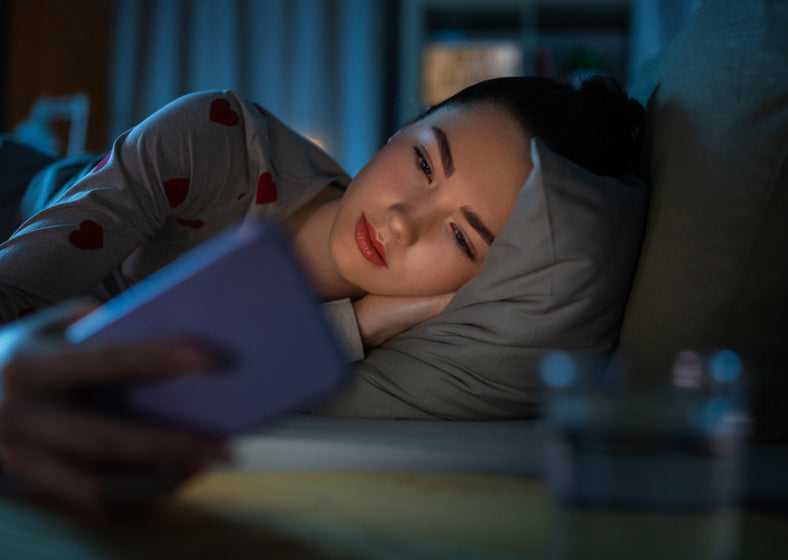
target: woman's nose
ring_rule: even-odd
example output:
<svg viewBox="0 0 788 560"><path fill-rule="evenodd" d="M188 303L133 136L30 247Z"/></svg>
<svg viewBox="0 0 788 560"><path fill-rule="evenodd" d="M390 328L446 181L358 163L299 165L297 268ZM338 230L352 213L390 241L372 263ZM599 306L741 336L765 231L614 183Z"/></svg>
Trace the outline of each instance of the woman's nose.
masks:
<svg viewBox="0 0 788 560"><path fill-rule="evenodd" d="M417 233L415 229L414 215L412 205L408 203L398 203L389 207L388 214L388 225L391 236L398 244L407 246L413 243L417 237Z"/></svg>
<svg viewBox="0 0 788 560"><path fill-rule="evenodd" d="M437 209L426 200L413 200L394 204L389 208L388 219L389 230L394 239L401 245L407 246L416 242L423 234L432 222L436 220Z"/></svg>

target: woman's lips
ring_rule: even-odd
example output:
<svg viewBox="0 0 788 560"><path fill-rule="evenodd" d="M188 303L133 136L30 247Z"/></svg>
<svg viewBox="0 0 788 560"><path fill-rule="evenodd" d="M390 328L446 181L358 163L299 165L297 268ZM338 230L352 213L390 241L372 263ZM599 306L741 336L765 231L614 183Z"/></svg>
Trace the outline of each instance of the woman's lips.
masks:
<svg viewBox="0 0 788 560"><path fill-rule="evenodd" d="M385 250L382 244L377 240L377 236L375 230L367 221L363 213L355 225L355 237L358 248L366 260L377 266L386 266L385 254Z"/></svg>

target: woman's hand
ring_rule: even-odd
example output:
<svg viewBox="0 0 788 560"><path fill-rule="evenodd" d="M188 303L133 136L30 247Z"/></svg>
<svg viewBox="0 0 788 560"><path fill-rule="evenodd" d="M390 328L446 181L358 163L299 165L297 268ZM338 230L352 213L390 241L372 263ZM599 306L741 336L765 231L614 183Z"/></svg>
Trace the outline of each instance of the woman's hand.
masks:
<svg viewBox="0 0 788 560"><path fill-rule="evenodd" d="M7 326L0 333L0 470L25 480L35 488L92 514L101 514L143 506L177 486L213 461L226 455L218 442L180 430L156 426L100 414L74 399L75 392L110 382L188 374L210 368L210 360L189 345L161 343L95 347L70 346L61 341L64 327L86 311L69 304Z"/></svg>
<svg viewBox="0 0 788 560"><path fill-rule="evenodd" d="M367 295L353 303L362 340L366 348L377 346L392 337L418 324L439 314L448 304L454 295L453 292L434 296L384 296L371 294Z"/></svg>

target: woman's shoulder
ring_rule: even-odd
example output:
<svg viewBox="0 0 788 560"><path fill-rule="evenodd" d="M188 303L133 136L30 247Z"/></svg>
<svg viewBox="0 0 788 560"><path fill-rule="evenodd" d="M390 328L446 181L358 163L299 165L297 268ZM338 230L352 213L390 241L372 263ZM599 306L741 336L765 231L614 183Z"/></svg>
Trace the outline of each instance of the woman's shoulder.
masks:
<svg viewBox="0 0 788 560"><path fill-rule="evenodd" d="M249 101L243 98L237 91L229 90L208 90L186 93L174 99L156 111L153 115L190 114L199 113L200 116L204 116L213 123L228 126L234 126L240 123L239 110L244 110L249 105Z"/></svg>
<svg viewBox="0 0 788 560"><path fill-rule="evenodd" d="M153 113L132 130L128 139L133 143L163 148L167 151L181 151L185 154L204 148L213 160L232 147L232 151L237 153L242 145L256 146L261 136L265 136L268 125L263 109L233 90L206 90L185 94L176 98Z"/></svg>

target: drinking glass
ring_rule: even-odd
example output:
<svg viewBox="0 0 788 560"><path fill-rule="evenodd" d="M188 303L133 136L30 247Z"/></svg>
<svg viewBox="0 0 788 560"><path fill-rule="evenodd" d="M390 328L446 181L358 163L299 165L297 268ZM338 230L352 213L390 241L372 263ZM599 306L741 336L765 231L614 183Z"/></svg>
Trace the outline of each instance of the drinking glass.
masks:
<svg viewBox="0 0 788 560"><path fill-rule="evenodd" d="M558 559L637 558L726 560L736 555L738 528L737 504L742 486L743 452L747 420L740 361L734 353L722 350L707 358L691 352L678 355L669 383L651 386L627 384L621 373L591 376L567 353L553 353L545 359L541 375L548 386L546 476L552 496L552 557Z"/></svg>

